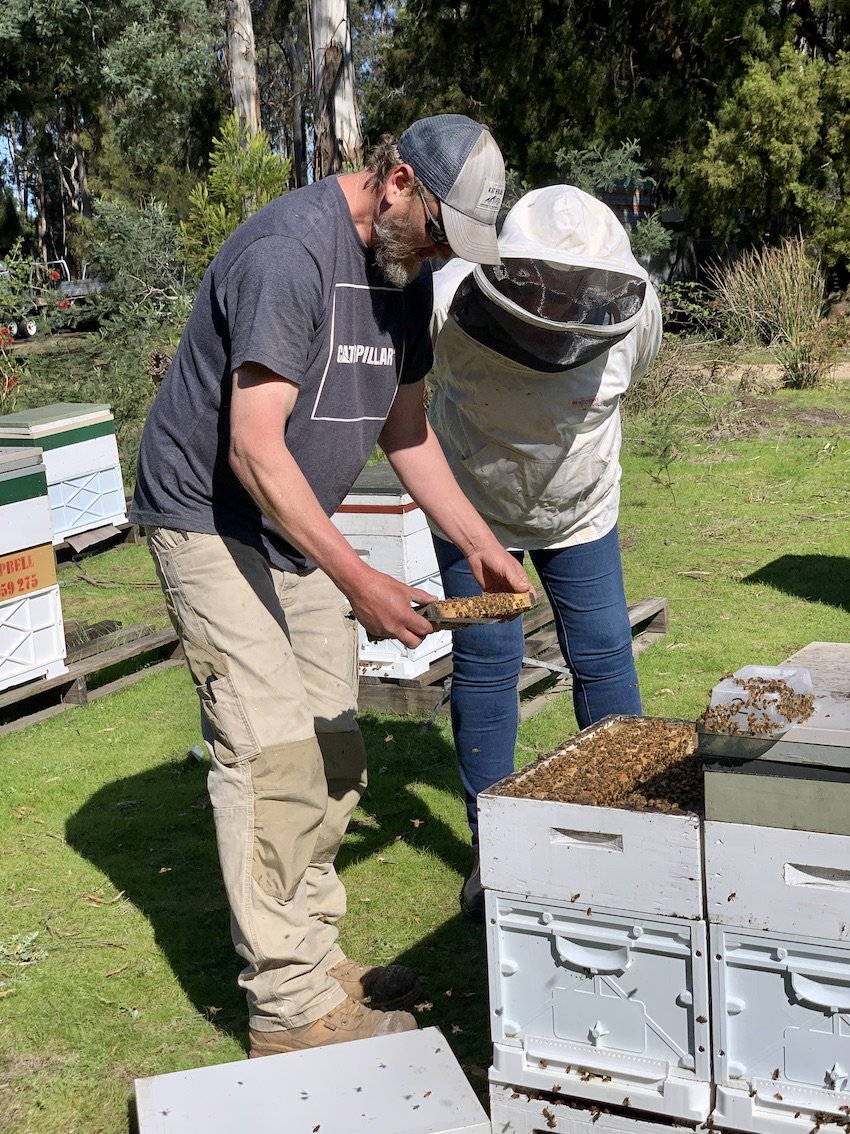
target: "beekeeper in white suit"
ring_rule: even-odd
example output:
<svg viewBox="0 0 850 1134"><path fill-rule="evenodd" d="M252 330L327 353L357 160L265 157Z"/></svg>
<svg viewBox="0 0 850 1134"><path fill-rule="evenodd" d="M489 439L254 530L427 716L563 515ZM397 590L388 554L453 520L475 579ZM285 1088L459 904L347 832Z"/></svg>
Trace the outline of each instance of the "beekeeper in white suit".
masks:
<svg viewBox="0 0 850 1134"><path fill-rule="evenodd" d="M608 207L575 187L559 185L529 192L509 211L499 239L501 266L480 266L456 259L434 275L435 356L429 417L460 487L501 541L521 560L528 551L552 606L560 647L573 677L574 706L580 728L611 714L639 715L641 710L617 535L621 433L619 402L631 382L645 375L659 348L662 334L660 305L645 270L633 256L626 231ZM513 771L518 718L517 685L525 644L520 620L494 625L470 627L455 634L450 711L473 843L477 852L476 795ZM447 596L481 593L460 551L435 531L435 545ZM463 912L475 920L482 919L484 902L476 862L460 893Z"/></svg>

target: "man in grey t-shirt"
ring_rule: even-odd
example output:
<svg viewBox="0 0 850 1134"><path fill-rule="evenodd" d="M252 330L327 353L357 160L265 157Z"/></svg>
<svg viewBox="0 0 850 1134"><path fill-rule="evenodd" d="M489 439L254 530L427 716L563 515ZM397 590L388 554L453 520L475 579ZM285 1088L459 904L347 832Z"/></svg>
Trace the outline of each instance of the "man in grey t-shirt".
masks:
<svg viewBox="0 0 850 1134"><path fill-rule="evenodd" d="M458 488L424 416L422 381L430 366L431 258L458 254L473 262L498 263L495 223L505 183L502 157L486 129L462 115L443 115L417 121L397 141L383 139L363 172L336 176L278 199L246 222L223 246L208 270L178 351L144 427L132 516L146 527L160 579L214 741L209 787L235 946L247 964L238 978L248 997L252 1057L415 1028L413 1016L398 1010L416 996L416 979L403 966L365 967L343 956L336 926L345 911L345 892L332 865L349 820L366 784L366 755L356 720L357 637L350 610L370 633L416 647L431 629L412 606L433 596L376 571L362 561L329 520L378 442L413 499L463 551L484 590L527 591L528 577L497 541Z"/></svg>

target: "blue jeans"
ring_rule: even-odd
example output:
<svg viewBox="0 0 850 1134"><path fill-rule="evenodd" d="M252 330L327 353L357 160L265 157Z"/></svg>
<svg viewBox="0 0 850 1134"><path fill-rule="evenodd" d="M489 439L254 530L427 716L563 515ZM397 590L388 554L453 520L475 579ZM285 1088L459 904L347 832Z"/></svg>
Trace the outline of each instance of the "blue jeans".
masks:
<svg viewBox="0 0 850 1134"><path fill-rule="evenodd" d="M552 607L559 645L573 678L573 698L577 722L582 729L610 714L641 715L641 702L633 654L616 527L597 541L556 550L536 550L529 553ZM518 682L524 651L522 619L509 622L468 627L454 633L451 717L460 776L465 794L473 846L478 846L476 795L512 772L519 717ZM452 544L434 536L434 545L447 597L476 595L481 592L462 553ZM523 553L513 553L521 562Z"/></svg>

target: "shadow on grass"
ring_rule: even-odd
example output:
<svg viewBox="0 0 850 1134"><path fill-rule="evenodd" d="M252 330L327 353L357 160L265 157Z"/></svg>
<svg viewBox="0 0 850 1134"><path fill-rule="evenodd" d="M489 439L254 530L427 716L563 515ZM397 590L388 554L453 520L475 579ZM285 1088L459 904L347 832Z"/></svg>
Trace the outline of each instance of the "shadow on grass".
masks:
<svg viewBox="0 0 850 1134"><path fill-rule="evenodd" d="M67 843L99 869L149 920L159 946L197 1012L214 1019L216 1027L245 1043L247 1026L244 999L235 982L241 965L229 938L229 911L218 865L213 819L206 791L206 766L192 759L171 762L101 787L66 823ZM459 793L453 749L435 729L423 731L421 721L408 718L392 720L364 715L361 723L370 757L370 785L336 861L341 869L371 856L401 838L434 855L463 875L471 863L471 848L409 788L414 783ZM400 959L423 974L423 999L434 1006L421 1014L421 1023L442 1026L463 1058L486 1061L486 973L482 932L458 915L406 951ZM475 1017L476 1029L465 1027L463 1021L469 1014Z"/></svg>
<svg viewBox="0 0 850 1134"><path fill-rule="evenodd" d="M802 598L808 601L825 603L850 612L850 558L842 556L809 554L794 555L786 553L742 579L743 583L768 585L784 593Z"/></svg>

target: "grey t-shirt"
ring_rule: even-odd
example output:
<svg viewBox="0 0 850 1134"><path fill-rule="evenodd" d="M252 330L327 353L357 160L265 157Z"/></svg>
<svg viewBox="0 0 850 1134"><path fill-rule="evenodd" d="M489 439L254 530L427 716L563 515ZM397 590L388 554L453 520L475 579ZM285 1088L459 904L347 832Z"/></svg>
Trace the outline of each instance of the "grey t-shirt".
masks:
<svg viewBox="0 0 850 1134"><path fill-rule="evenodd" d="M267 521L231 469L228 461L231 372L248 361L261 364L300 387L286 430L286 444L328 516L335 512L367 461L391 407L399 384L422 380L433 362L428 329L432 305L432 276L427 264L419 278L402 290L386 283L358 234L336 176L276 199L244 224L226 241L207 271L176 355L145 422L131 519L139 524L232 536L263 551L272 563L286 570L302 570L313 566Z"/></svg>

